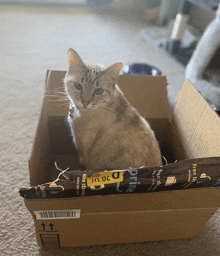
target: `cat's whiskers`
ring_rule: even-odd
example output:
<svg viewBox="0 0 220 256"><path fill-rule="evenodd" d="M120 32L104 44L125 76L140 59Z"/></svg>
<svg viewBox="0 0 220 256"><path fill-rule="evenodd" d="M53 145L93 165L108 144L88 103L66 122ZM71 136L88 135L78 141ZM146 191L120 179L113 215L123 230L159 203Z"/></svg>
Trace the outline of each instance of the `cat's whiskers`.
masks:
<svg viewBox="0 0 220 256"><path fill-rule="evenodd" d="M60 95L62 96L58 95L44 95L47 97L55 97L59 98L57 97L64 98L70 98L67 96Z"/></svg>
<svg viewBox="0 0 220 256"><path fill-rule="evenodd" d="M69 101L65 100L66 101L62 100L48 100L51 102L63 102L63 104L68 104L69 106Z"/></svg>
<svg viewBox="0 0 220 256"><path fill-rule="evenodd" d="M58 89L54 89L52 90L47 90L45 91L46 93L49 92L53 93L54 92L66 93L66 91L64 90Z"/></svg>
<svg viewBox="0 0 220 256"><path fill-rule="evenodd" d="M64 93L58 92L60 93L51 94L47 94L46 92L45 96L54 96L59 97L60 96L64 97L68 97L68 95Z"/></svg>
<svg viewBox="0 0 220 256"><path fill-rule="evenodd" d="M54 99L50 99L47 101L52 102L62 102L60 103L64 102L62 103L67 104L67 102L69 106L70 104L69 105L70 101L68 100Z"/></svg>
<svg viewBox="0 0 220 256"><path fill-rule="evenodd" d="M60 95L66 95L67 97L67 92L66 92L62 90L49 90L44 92L46 93L44 94L49 95L57 95L55 94Z"/></svg>
<svg viewBox="0 0 220 256"><path fill-rule="evenodd" d="M59 91L63 91L64 88L65 90L65 86L61 88L55 88L47 90L45 91L56 91L54 90Z"/></svg>
<svg viewBox="0 0 220 256"><path fill-rule="evenodd" d="M60 101L70 101L69 97L65 95L45 95L45 97L49 97L49 100Z"/></svg>
<svg viewBox="0 0 220 256"><path fill-rule="evenodd" d="M68 96L64 95L56 95L58 94L51 95L47 94L44 96L49 97L55 97L66 98L70 98Z"/></svg>
<svg viewBox="0 0 220 256"><path fill-rule="evenodd" d="M60 91L55 91L51 92L49 91L44 93L47 95L66 95L67 97L67 93Z"/></svg>

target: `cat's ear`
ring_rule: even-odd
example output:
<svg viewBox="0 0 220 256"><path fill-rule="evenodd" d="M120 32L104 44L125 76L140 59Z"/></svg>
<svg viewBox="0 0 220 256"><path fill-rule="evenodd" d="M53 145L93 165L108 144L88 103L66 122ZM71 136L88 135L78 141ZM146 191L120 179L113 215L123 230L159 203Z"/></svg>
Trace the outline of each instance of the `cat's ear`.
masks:
<svg viewBox="0 0 220 256"><path fill-rule="evenodd" d="M119 76L123 66L123 64L119 62L117 63L116 63L106 68L102 71L102 75L100 79L100 80L105 79L105 80L109 80L113 83L115 83L118 77Z"/></svg>
<svg viewBox="0 0 220 256"><path fill-rule="evenodd" d="M68 51L68 58L69 70L72 71L83 71L87 69L85 64L84 63L81 59L77 52L71 48Z"/></svg>

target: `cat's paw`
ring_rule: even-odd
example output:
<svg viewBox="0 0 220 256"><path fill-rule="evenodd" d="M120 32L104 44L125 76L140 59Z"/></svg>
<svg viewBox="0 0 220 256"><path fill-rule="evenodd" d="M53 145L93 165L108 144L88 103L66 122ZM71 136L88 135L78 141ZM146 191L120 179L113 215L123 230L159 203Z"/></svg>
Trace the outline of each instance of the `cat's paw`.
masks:
<svg viewBox="0 0 220 256"><path fill-rule="evenodd" d="M72 119L74 116L75 109L73 105L70 105L69 111L69 115Z"/></svg>

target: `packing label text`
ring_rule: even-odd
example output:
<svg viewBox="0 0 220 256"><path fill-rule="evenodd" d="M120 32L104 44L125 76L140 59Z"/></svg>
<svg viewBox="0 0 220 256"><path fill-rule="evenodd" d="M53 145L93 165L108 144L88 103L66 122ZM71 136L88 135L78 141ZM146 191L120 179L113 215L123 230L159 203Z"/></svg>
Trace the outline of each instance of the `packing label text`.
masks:
<svg viewBox="0 0 220 256"><path fill-rule="evenodd" d="M93 175L87 178L87 186L91 187L92 186L100 186L104 184L110 184L120 182L124 181L123 180L123 172L102 172L94 174Z"/></svg>

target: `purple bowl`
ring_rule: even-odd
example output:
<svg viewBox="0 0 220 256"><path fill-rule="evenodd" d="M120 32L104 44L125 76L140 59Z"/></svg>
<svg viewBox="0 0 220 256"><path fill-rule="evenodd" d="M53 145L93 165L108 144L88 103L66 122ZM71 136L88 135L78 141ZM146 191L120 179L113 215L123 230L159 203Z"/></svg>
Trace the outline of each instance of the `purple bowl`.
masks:
<svg viewBox="0 0 220 256"><path fill-rule="evenodd" d="M161 76L162 74L162 72L157 68L153 66L149 65L145 63L135 63L128 65L124 66L123 70L122 70L121 74L141 75L157 76Z"/></svg>

